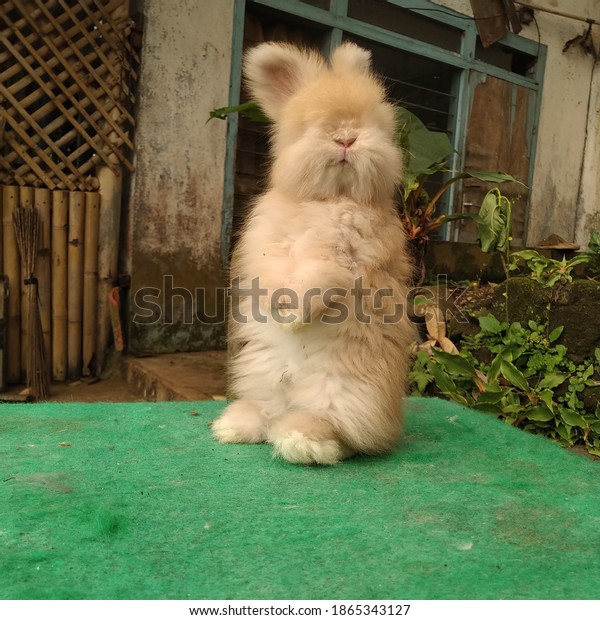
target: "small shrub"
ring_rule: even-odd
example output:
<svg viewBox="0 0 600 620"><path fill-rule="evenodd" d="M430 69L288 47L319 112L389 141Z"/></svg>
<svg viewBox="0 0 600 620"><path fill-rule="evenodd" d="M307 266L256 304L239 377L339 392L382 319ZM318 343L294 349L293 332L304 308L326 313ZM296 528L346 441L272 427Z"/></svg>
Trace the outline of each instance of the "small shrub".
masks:
<svg viewBox="0 0 600 620"><path fill-rule="evenodd" d="M475 335L466 337L457 356L438 350L418 351L409 378L413 395L423 395L434 391L460 404L496 415L509 424L537 434L541 434L565 445L584 444L590 453L600 457L600 406L593 411L587 410L581 396L586 388L600 385L596 379L600 365L600 349L596 350L596 357L577 365L568 359L566 346L557 343L564 328L558 327L549 332L547 326L530 320L525 327L518 323L501 322L492 315L479 317L480 330Z"/></svg>

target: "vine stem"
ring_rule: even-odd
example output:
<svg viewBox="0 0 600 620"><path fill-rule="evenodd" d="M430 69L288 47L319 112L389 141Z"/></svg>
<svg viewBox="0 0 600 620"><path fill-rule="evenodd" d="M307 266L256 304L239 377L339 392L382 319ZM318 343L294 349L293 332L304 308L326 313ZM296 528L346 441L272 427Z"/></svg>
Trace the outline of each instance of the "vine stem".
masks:
<svg viewBox="0 0 600 620"><path fill-rule="evenodd" d="M505 322L509 324L509 310L508 306L509 300L509 287L510 271L508 267L508 263L510 262L510 243L511 237L509 233L508 237L508 241L506 251L506 257L502 253L500 254L506 278L505 303ZM510 227L510 221L509 224Z"/></svg>

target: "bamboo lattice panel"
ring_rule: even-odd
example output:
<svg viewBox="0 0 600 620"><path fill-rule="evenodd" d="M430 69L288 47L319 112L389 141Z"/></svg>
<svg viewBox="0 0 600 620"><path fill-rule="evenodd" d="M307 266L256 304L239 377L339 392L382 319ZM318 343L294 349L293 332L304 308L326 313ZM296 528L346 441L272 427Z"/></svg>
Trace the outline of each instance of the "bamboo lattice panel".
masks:
<svg viewBox="0 0 600 620"><path fill-rule="evenodd" d="M132 23L129 17L127 0L1 0L0 5L0 183L44 187L49 189L90 190L96 189L95 166L104 163L116 172L122 165L132 171L133 90L139 58L129 41Z"/></svg>

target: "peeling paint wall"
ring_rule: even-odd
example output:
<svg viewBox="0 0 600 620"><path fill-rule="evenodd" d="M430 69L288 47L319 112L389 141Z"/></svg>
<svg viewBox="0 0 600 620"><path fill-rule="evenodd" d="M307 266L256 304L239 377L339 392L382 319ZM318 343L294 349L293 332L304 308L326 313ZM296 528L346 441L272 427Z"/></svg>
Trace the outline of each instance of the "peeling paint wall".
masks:
<svg viewBox="0 0 600 620"><path fill-rule="evenodd" d="M563 53L563 48L566 42L585 32L587 23L536 10L535 14L542 43L549 47L544 82L533 185L531 189L531 201L527 244L535 244L553 232L586 248L591 229L600 229L600 183L597 176L600 165L600 150L598 146L600 139L600 72L591 57L575 45ZM534 4L585 18L600 20L600 3L596 0L536 0ZM438 0L437 3L454 9L465 14L472 15L469 0ZM524 27L519 35L538 41L537 25L533 24ZM596 48L600 48L600 26L593 26Z"/></svg>
<svg viewBox="0 0 600 620"><path fill-rule="evenodd" d="M214 314L215 290L226 283L219 266L220 237L223 197L226 123L216 121L205 124L211 109L222 106L228 102L234 0L179 0L175 2L143 0L138 8L144 15L142 62L140 73L136 137L136 171L132 181L129 211L128 268L132 278L129 302L129 350L135 354L208 349L223 346L224 325L203 324L194 318L205 288L207 292L207 314Z"/></svg>

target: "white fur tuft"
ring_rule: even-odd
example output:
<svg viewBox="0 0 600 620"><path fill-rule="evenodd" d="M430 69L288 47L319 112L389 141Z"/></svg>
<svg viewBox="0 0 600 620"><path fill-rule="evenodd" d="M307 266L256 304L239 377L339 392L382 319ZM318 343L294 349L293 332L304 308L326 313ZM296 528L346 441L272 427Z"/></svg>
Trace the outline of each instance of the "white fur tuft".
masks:
<svg viewBox="0 0 600 620"><path fill-rule="evenodd" d="M339 74L357 72L365 74L369 74L371 70L371 52L356 45L354 43L346 42L335 49L332 54L330 62L333 70Z"/></svg>
<svg viewBox="0 0 600 620"><path fill-rule="evenodd" d="M298 431L293 431L285 435L270 440L274 447L273 456L280 457L292 463L299 464L309 464L332 465L341 461L344 457L344 452L339 442L333 439L320 441L307 438L305 435Z"/></svg>
<svg viewBox="0 0 600 620"><path fill-rule="evenodd" d="M266 416L258 404L247 401L236 401L227 407L221 417L214 421L211 426L212 433L220 443L261 443L265 441L266 437Z"/></svg>

